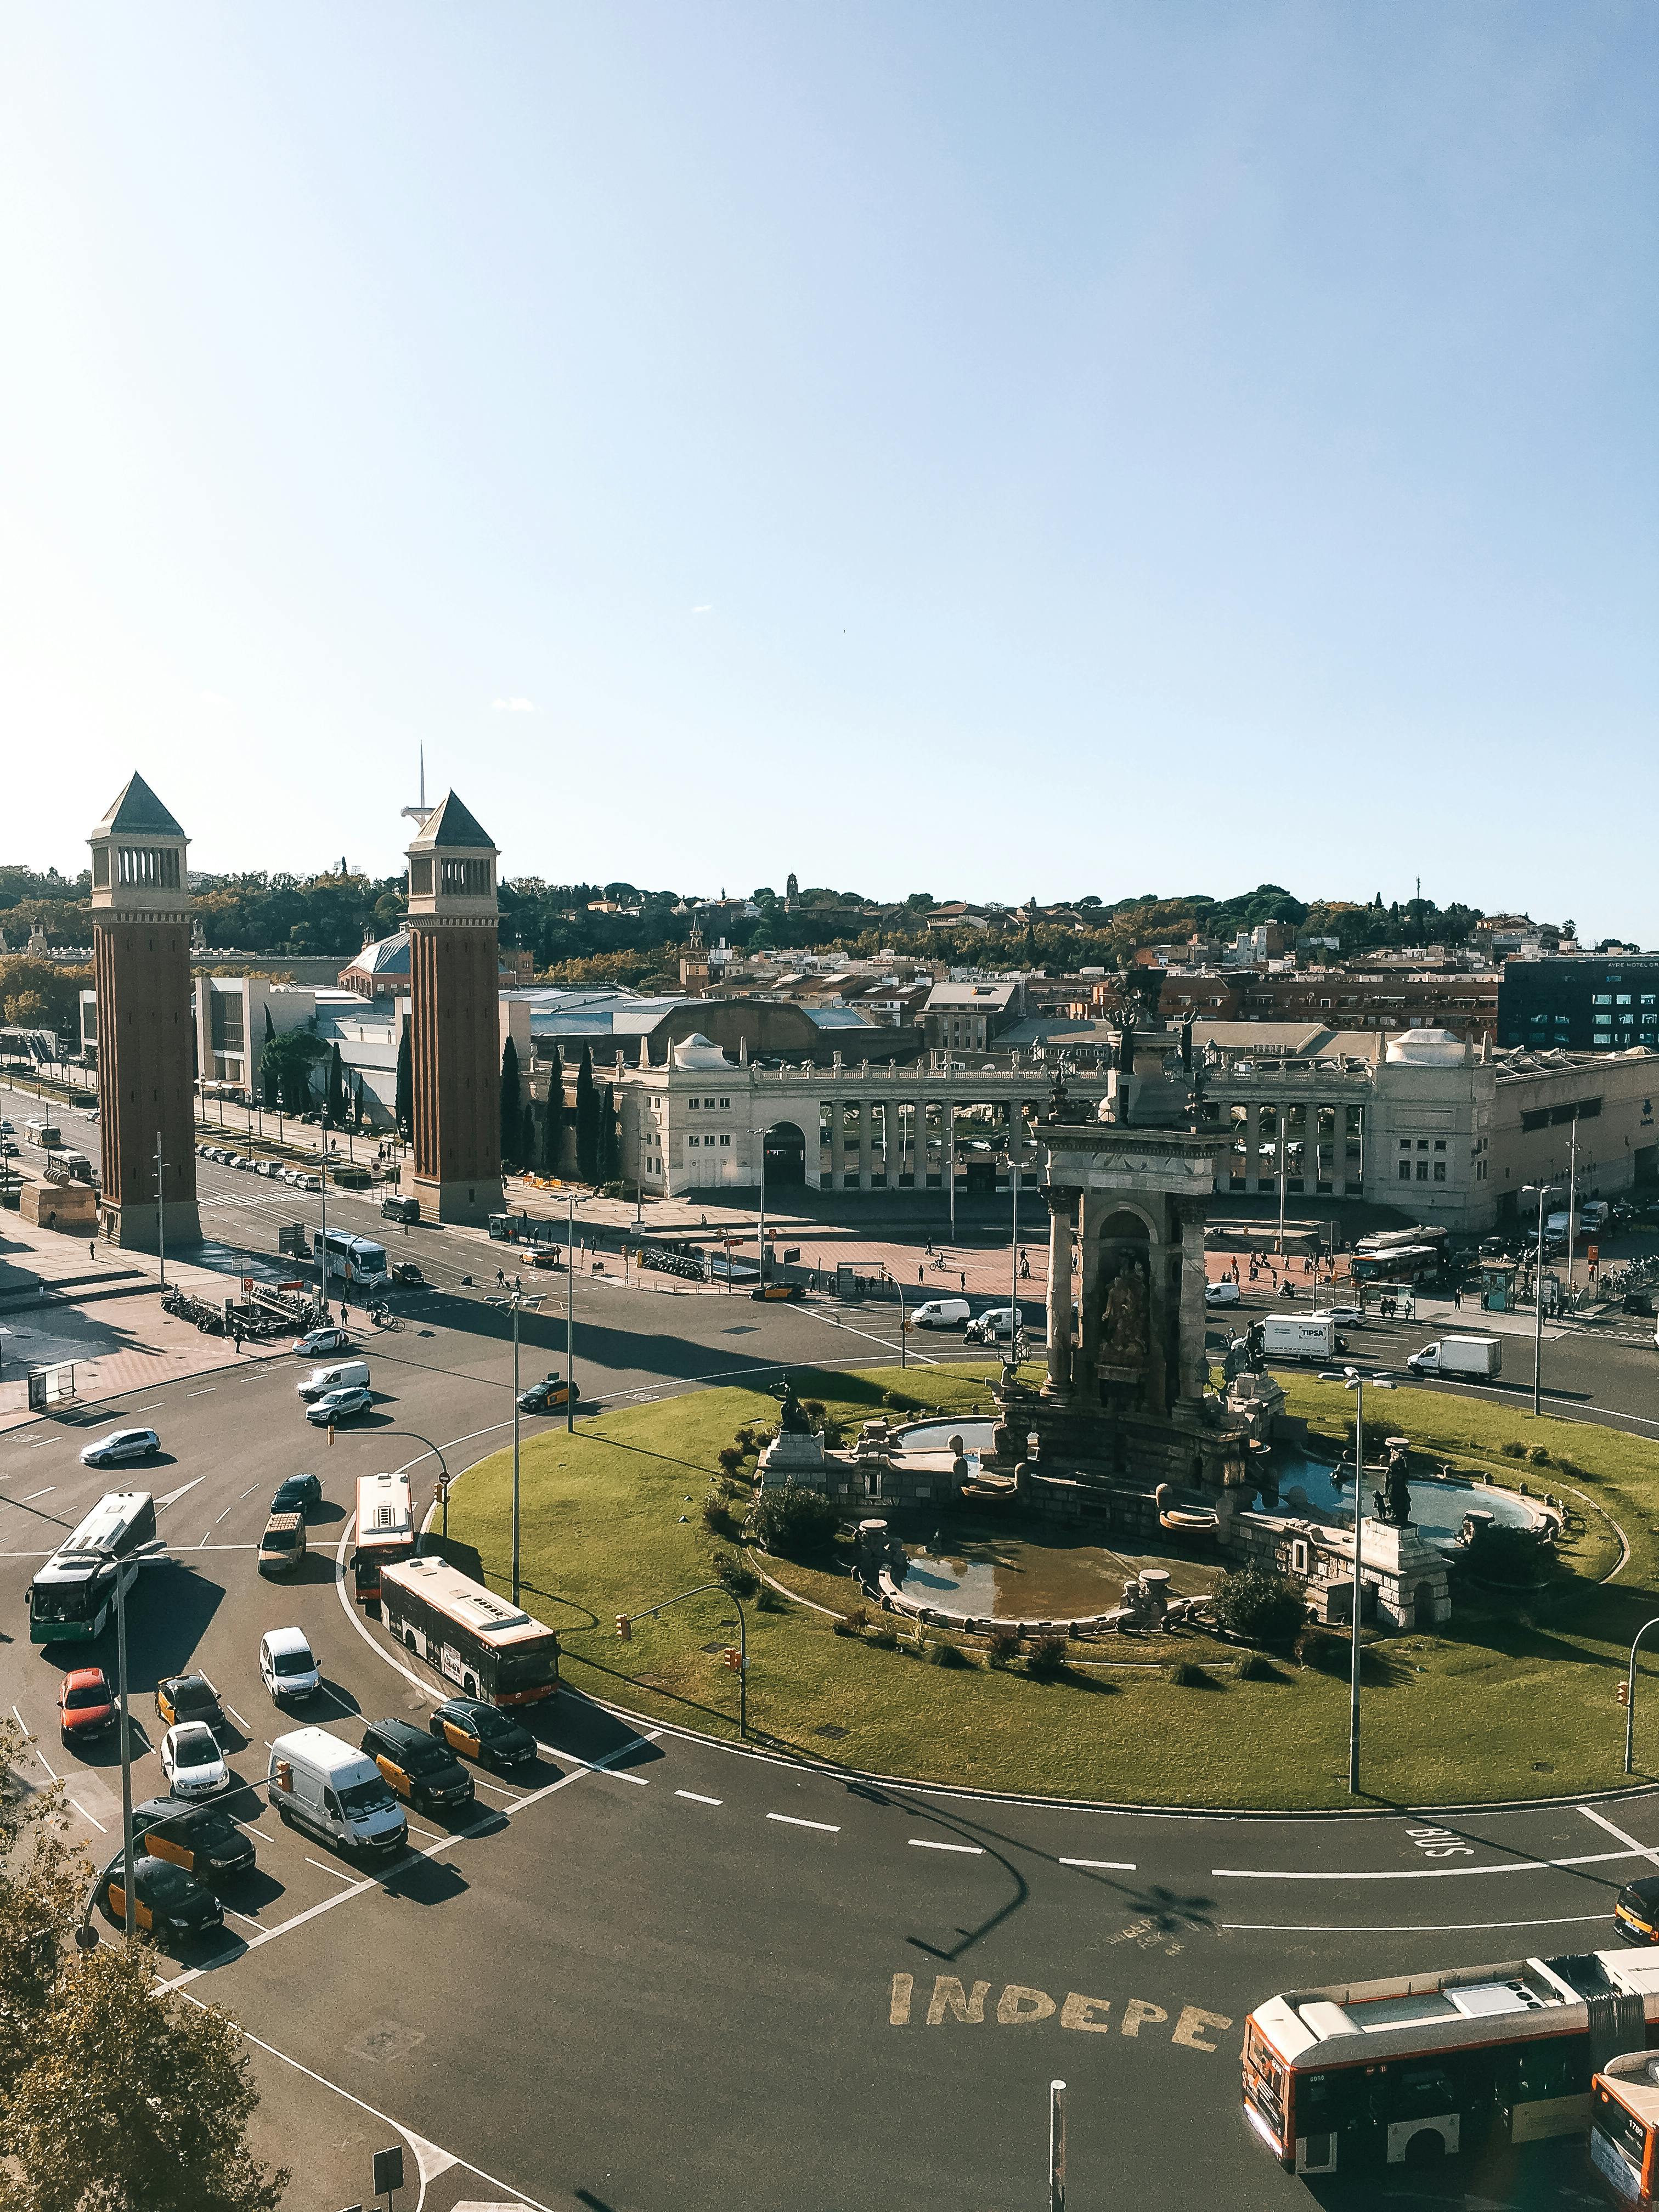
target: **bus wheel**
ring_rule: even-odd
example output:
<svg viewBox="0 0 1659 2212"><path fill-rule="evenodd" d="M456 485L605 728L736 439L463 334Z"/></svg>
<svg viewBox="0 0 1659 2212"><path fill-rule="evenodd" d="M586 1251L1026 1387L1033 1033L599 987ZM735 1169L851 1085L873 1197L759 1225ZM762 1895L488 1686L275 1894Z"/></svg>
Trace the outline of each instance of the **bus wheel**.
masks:
<svg viewBox="0 0 1659 2212"><path fill-rule="evenodd" d="M1439 2164L1447 2153L1443 2136L1436 2129L1421 2130L1408 2140L1405 2148L1403 2162L1407 2167L1420 2168Z"/></svg>

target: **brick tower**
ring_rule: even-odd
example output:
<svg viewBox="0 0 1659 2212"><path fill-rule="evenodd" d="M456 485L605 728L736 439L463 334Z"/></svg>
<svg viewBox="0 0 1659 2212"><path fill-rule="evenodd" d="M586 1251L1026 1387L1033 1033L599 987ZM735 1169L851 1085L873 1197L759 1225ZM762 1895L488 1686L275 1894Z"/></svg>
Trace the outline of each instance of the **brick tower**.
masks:
<svg viewBox="0 0 1659 2212"><path fill-rule="evenodd" d="M403 1188L420 1200L423 1212L443 1221L483 1224L506 1205L501 1176L498 911L495 877L496 847L453 791L427 816L408 848L412 1019L414 1161L404 1170Z"/></svg>
<svg viewBox="0 0 1659 2212"><path fill-rule="evenodd" d="M156 1156L160 1139L167 1244L201 1240L195 1177L190 911L185 833L137 773L91 836L101 1176L100 1221L106 1237L121 1245L155 1250L158 1242Z"/></svg>

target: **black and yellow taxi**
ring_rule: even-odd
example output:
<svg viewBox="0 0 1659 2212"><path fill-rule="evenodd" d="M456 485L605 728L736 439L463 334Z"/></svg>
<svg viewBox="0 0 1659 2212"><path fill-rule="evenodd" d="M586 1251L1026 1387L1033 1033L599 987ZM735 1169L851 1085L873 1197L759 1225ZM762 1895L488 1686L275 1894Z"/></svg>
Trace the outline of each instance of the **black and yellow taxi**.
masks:
<svg viewBox="0 0 1659 2212"><path fill-rule="evenodd" d="M211 1935L222 1926L222 1910L216 1898L202 1882L172 1862L147 1854L136 1858L131 1877L137 1929L167 1946ZM125 1926L127 1875L125 1859L118 1857L100 1875L94 1899L113 1926Z"/></svg>
<svg viewBox="0 0 1659 2212"><path fill-rule="evenodd" d="M389 1717L368 1726L362 1739L362 1751L374 1761L396 1795L417 1808L437 1813L453 1811L474 1799L474 1783L445 1744L409 1722Z"/></svg>
<svg viewBox="0 0 1659 2212"><path fill-rule="evenodd" d="M430 1734L454 1752L503 1774L533 1764L538 1754L539 1742L528 1729L485 1701L465 1697L445 1701L434 1711L429 1723Z"/></svg>
<svg viewBox="0 0 1659 2212"><path fill-rule="evenodd" d="M1614 1904L1614 1920L1617 1931L1630 1941L1644 1943L1659 1942L1659 1875L1632 1881L1620 1891Z"/></svg>
<svg viewBox="0 0 1659 2212"><path fill-rule="evenodd" d="M255 1849L252 1838L219 1807L210 1804L189 1804L173 1797L148 1799L134 1808L132 1817L135 1844L148 1854L168 1861L209 1884L250 1873L255 1866Z"/></svg>
<svg viewBox="0 0 1659 2212"><path fill-rule="evenodd" d="M158 1717L166 1728L189 1722L199 1722L217 1730L224 1728L224 1716L220 1698L209 1677L198 1673L163 1679L158 1685L154 1697Z"/></svg>
<svg viewBox="0 0 1659 2212"><path fill-rule="evenodd" d="M805 1295L804 1286L798 1283L769 1282L752 1288L749 1294L752 1302L768 1301L796 1302L802 1300Z"/></svg>
<svg viewBox="0 0 1659 2212"><path fill-rule="evenodd" d="M550 1374L544 1382L533 1385L520 1395L518 1404L520 1411L530 1413L544 1413L581 1402L579 1386Z"/></svg>

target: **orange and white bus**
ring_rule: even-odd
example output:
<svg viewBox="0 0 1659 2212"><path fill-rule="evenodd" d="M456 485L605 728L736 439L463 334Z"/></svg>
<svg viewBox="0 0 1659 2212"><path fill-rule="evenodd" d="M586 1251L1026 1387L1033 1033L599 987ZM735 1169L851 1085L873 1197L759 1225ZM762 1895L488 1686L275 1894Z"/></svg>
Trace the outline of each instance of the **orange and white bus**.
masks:
<svg viewBox="0 0 1659 2212"><path fill-rule="evenodd" d="M1624 2054L1609 2061L1595 2075L1591 2094L1589 2151L1594 2172L1616 2203L1645 2212L1659 2203L1659 2060L1644 2050Z"/></svg>
<svg viewBox="0 0 1659 2212"><path fill-rule="evenodd" d="M1425 2164L1492 2143L1523 2143L1589 2129L1593 2074L1617 2056L1659 2045L1659 1954L1632 1950L1578 1954L1289 1992L1271 1997L1248 2017L1243 2057L1245 2117L1286 2170L1306 2175L1347 2173L1389 2164Z"/></svg>
<svg viewBox="0 0 1659 2212"><path fill-rule="evenodd" d="M557 1635L519 1607L436 1557L421 1557L383 1565L380 1578L383 1623L392 1639L414 1651L455 1686L457 1692L503 1706L525 1705L553 1697L559 1687Z"/></svg>
<svg viewBox="0 0 1659 2212"><path fill-rule="evenodd" d="M358 1478L352 1567L356 1598L365 1605L380 1598L380 1571L383 1563L413 1557L415 1547L411 1488L407 1473L386 1473Z"/></svg>

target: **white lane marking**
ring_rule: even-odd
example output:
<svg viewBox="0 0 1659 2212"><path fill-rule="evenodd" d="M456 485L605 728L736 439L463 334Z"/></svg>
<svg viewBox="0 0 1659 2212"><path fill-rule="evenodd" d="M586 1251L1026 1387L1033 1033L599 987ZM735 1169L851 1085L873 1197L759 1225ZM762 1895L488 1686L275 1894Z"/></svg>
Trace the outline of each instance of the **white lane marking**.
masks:
<svg viewBox="0 0 1659 2212"><path fill-rule="evenodd" d="M199 1485L206 1478L198 1477L182 1485L163 1496L155 1499L155 1507L159 1510L169 1507Z"/></svg>
<svg viewBox="0 0 1659 2212"><path fill-rule="evenodd" d="M984 1855L983 1848L958 1843L916 1838L908 1838L909 1847L977 1856Z"/></svg>
<svg viewBox="0 0 1659 2212"><path fill-rule="evenodd" d="M57 1486L50 1486L28 1495L21 1502L30 1502L52 1493Z"/></svg>
<svg viewBox="0 0 1659 2212"><path fill-rule="evenodd" d="M12 1707L13 1713L24 1734L26 1741L52 1779L55 1781L58 1778L40 1750L39 1745L15 1703Z"/></svg>
<svg viewBox="0 0 1659 2212"><path fill-rule="evenodd" d="M103 1823L100 1822L79 1801L71 1796L69 1801L82 1815L101 1833L106 1833L107 1830Z"/></svg>
<svg viewBox="0 0 1659 2212"><path fill-rule="evenodd" d="M838 1824L830 1824L769 1811L765 1817L770 1821L820 1832L834 1833L840 1832Z"/></svg>
<svg viewBox="0 0 1659 2212"><path fill-rule="evenodd" d="M255 1491L262 1486L260 1484L256 1483L243 1492L240 1498L237 1502L245 1502L246 1498L253 1494Z"/></svg>
<svg viewBox="0 0 1659 2212"><path fill-rule="evenodd" d="M149 1410L154 1410L161 1407L165 1401L146 1401L148 1402L129 1409L135 1413Z"/></svg>
<svg viewBox="0 0 1659 2212"><path fill-rule="evenodd" d="M1577 1808L1581 1814L1619 1841L1630 1846L1634 1852L1656 1864L1659 1864L1659 1849L1642 1846L1631 1836L1592 1807L1582 1805Z"/></svg>
<svg viewBox="0 0 1659 2212"><path fill-rule="evenodd" d="M350 1884L356 1890L376 1886L374 1882L359 1882L356 1878L344 1873L343 1869L331 1866L307 1855L307 1863L319 1869Z"/></svg>
<svg viewBox="0 0 1659 2212"><path fill-rule="evenodd" d="M211 1395L217 1386L206 1386L205 1388L186 1392L186 1396L191 1398L204 1395Z"/></svg>
<svg viewBox="0 0 1659 2212"><path fill-rule="evenodd" d="M232 1917L243 1921L246 1924L257 1929L260 1929L261 1923L252 1917L227 1906L223 1906L222 1910Z"/></svg>
<svg viewBox="0 0 1659 2212"><path fill-rule="evenodd" d="M337 2084L239 2026L237 2032L246 2041L321 2086L337 2094L361 2111L398 2131L413 2148L423 2144L447 2158L454 2156L422 2138L395 2119L363 2101ZM511 2192L528 2212L552 2212L552 2209L464 2160L453 2157L454 2166L471 2173L492 2191ZM415 2212L419 2212L425 2196L425 2177L423 2172ZM206 2010L202 2000L185 1992L187 2001ZM167 1984L177 1990L187 1977L179 1975Z"/></svg>
<svg viewBox="0 0 1659 2212"><path fill-rule="evenodd" d="M516 1802L516 1793L495 1784L484 1781L481 1777L474 1776L474 1790L483 1789L495 1796Z"/></svg>
<svg viewBox="0 0 1659 2212"><path fill-rule="evenodd" d="M1089 1869L1122 1871L1136 1871L1136 1863L1111 1862L1089 1858L1061 1857L1057 1863L1061 1865Z"/></svg>
<svg viewBox="0 0 1659 2212"><path fill-rule="evenodd" d="M1212 1877L1297 1882L1310 1881L1378 1881L1407 1879L1432 1879L1521 1873L1531 1873L1605 1863L1629 1857L1650 1856L1641 1846L1635 1846L1629 1850L1569 1856L1540 1861L1517 1860L1480 1866L1335 1872L1297 1870L1212 1869Z"/></svg>
<svg viewBox="0 0 1659 2212"><path fill-rule="evenodd" d="M723 1802L720 1799L683 1789L677 1789L675 1794L678 1797L710 1807L719 1807Z"/></svg>
<svg viewBox="0 0 1659 2212"><path fill-rule="evenodd" d="M617 1779L640 1786L649 1786L649 1779L597 1764L591 1771L605 1773L608 1778ZM574 1759L574 1754L556 1750L553 1755ZM578 1765L587 1766L589 1762L576 1760Z"/></svg>
<svg viewBox="0 0 1659 2212"><path fill-rule="evenodd" d="M1303 1932L1392 1935L1402 1932L1480 1932L1593 1923L1607 1925L1609 1915L1603 1913L1532 1920L1468 1923L1386 1923L1367 1924L1338 1923L1221 1923L1224 1930L1237 1932Z"/></svg>

